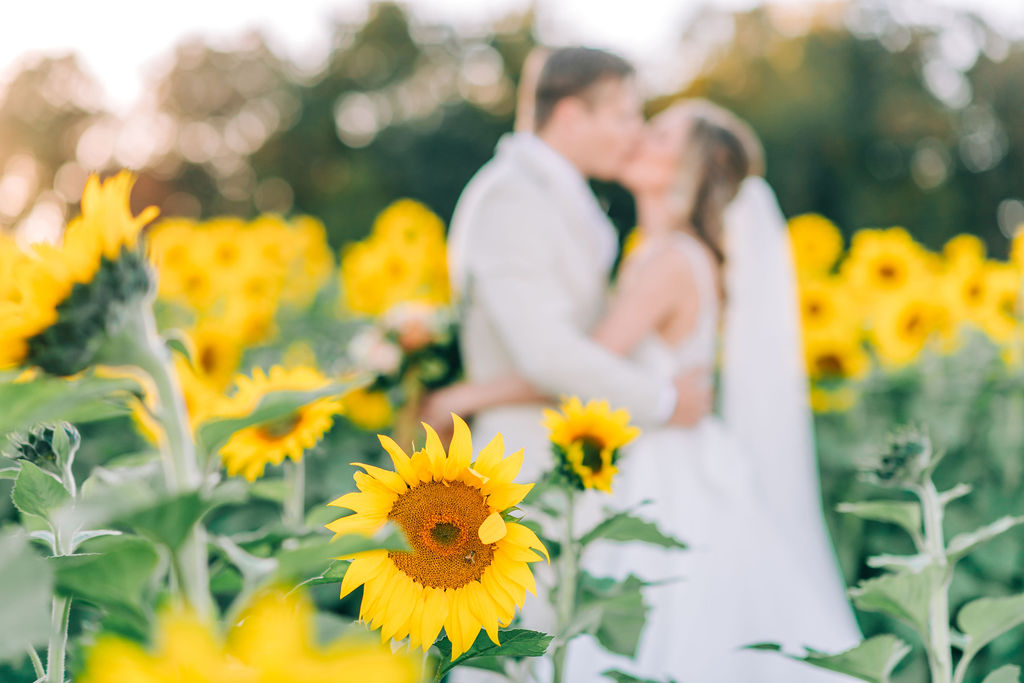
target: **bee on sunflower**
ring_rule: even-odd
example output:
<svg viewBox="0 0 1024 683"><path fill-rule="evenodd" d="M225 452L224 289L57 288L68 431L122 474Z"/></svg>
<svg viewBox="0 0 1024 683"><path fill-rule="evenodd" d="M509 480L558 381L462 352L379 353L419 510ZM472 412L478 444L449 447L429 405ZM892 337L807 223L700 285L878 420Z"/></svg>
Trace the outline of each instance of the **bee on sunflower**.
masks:
<svg viewBox="0 0 1024 683"><path fill-rule="evenodd" d="M499 644L499 627L508 625L525 600L525 592L537 593L530 565L548 553L532 530L507 518L506 512L520 503L534 485L514 483L523 462L522 449L505 458L503 437L499 434L473 458L471 431L462 419L454 415L454 435L447 453L435 431L426 424L426 447L410 456L389 437L381 435L379 440L393 462L394 471L354 462L365 471L353 475L358 489L328 504L355 512L325 525L337 535L353 533L372 534L391 520L405 532L411 551L372 550L341 559L351 559L341 586L341 598L363 585L360 619L381 630L382 640L409 638L410 648L428 651L443 628L452 645L452 661L469 649L482 628L494 643Z"/></svg>
<svg viewBox="0 0 1024 683"><path fill-rule="evenodd" d="M629 425L630 414L623 409L612 411L606 401L590 401L584 406L578 397L571 397L560 406L560 411L545 410L543 424L549 431L549 436L556 458L558 471L567 479L570 485L580 490L595 489L611 494L612 479L618 471L616 464L621 448L637 437L641 430Z"/></svg>

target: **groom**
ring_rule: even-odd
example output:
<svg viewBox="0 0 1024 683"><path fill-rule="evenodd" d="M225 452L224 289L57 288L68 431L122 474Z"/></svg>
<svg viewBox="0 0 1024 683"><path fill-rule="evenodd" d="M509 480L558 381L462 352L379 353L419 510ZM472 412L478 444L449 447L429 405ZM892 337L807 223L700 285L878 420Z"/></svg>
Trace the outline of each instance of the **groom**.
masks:
<svg viewBox="0 0 1024 683"><path fill-rule="evenodd" d="M653 375L594 343L587 335L604 311L610 271L617 253L616 232L588 186L587 179L613 180L640 138L643 121L634 68L618 56L596 49L574 47L554 50L544 64L536 86L534 132L516 132L501 139L495 157L476 174L465 189L454 212L449 239L449 258L452 286L465 306L460 340L466 372L470 381L482 381L517 373L549 396L578 395L584 400L605 398L613 408L627 408L638 426L693 425L710 410L711 395L707 368L670 380ZM510 450L526 449L522 480L533 481L550 466L550 448L541 421L541 404L492 407L475 415L474 431L485 439L502 432Z"/></svg>

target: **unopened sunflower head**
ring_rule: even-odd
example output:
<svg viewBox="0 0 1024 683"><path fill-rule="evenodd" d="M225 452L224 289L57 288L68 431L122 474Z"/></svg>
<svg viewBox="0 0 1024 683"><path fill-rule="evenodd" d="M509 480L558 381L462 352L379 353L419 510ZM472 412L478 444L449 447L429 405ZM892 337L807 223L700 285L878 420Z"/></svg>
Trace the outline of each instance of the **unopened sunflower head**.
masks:
<svg viewBox="0 0 1024 683"><path fill-rule="evenodd" d="M344 409L340 398L327 396L313 401L280 418L251 426L235 432L220 452L229 476L241 475L250 481L262 476L268 464L280 465L287 456L296 462L301 460L305 451L315 446L333 424L334 417ZM282 391L313 391L325 388L331 381L314 368L273 366L267 374L260 368L255 369L251 378L243 375L236 378L237 391L221 408L226 415L245 415L254 411L268 393Z"/></svg>
<svg viewBox="0 0 1024 683"><path fill-rule="evenodd" d="M597 489L610 494L613 477L618 471L616 465L621 447L626 445L639 435L640 429L629 425L630 414L623 409L612 411L606 401L590 401L584 406L578 397L570 397L560 407L560 411L545 410L543 424L549 431L549 436L556 459L556 467L568 480L570 485L581 490Z"/></svg>
<svg viewBox="0 0 1024 683"><path fill-rule="evenodd" d="M25 363L57 375L74 375L93 362L106 337L116 332L123 323L127 309L135 305L152 290L152 275L138 243L141 230L157 213L156 207L150 207L134 217L129 207L129 197L134 180L133 175L123 172L101 184L96 175L89 178L82 197L82 214L68 224L62 245L36 244L19 258L1 257L15 276L16 286L0 287L0 309L6 314L0 332L0 367ZM0 250L9 251L12 246L0 243Z"/></svg>
<svg viewBox="0 0 1024 683"><path fill-rule="evenodd" d="M924 432L912 428L908 428L890 435L887 445L876 457L864 463L863 468L867 479L879 485L903 488L915 488L923 484L931 475L941 456L933 451L930 439Z"/></svg>
<svg viewBox="0 0 1024 683"><path fill-rule="evenodd" d="M428 650L443 628L452 645L452 660L469 649L482 627L494 643L499 643L498 627L508 625L525 600L526 591L537 592L529 565L548 553L533 531L504 515L521 501L534 485L514 482L523 462L523 450L504 457L504 441L499 433L474 459L471 433L464 421L454 415L454 436L447 453L435 431L426 425L426 447L410 456L388 436L379 437L394 466L394 471L354 462L365 471L354 474L357 490L329 503L355 512L326 526L337 534L372 534L391 520L405 532L411 551L368 551L353 556L342 582L341 597L363 585L360 618L381 631L382 640L410 638L410 647Z"/></svg>

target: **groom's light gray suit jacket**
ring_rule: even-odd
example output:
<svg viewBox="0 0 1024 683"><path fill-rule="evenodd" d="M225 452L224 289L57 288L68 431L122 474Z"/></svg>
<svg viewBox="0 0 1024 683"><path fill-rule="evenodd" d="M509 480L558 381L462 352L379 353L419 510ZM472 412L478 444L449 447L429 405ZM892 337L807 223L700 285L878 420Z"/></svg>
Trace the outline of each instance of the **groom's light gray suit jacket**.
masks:
<svg viewBox="0 0 1024 683"><path fill-rule="evenodd" d="M468 379L484 381L514 372L552 396L577 395L584 399L607 399L613 408L626 408L640 426L657 424L666 418L666 394L673 395L669 380L649 374L591 341L587 333L605 311L610 263L606 249L610 240L614 245L614 229L581 178L562 171L550 156L555 152L533 137L517 134L502 138L495 157L476 174L464 191L454 212L449 237L449 257L452 285L464 308L460 340ZM551 454L541 422L541 404L500 407L480 413L474 423L474 437L485 442L501 431L508 451L526 448L526 459L521 478L527 480L547 468Z"/></svg>

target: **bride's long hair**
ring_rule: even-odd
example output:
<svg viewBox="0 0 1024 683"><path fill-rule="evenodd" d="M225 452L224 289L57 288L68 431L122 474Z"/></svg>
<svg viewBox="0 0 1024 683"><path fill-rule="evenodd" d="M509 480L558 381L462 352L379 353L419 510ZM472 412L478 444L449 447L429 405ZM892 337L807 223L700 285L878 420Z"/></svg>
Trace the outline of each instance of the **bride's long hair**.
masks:
<svg viewBox="0 0 1024 683"><path fill-rule="evenodd" d="M763 151L757 138L749 126L729 112L704 100L697 100L675 105L685 112L689 127L680 159L679 173L671 194L682 224L692 226L697 236L711 251L719 265L723 265L726 259L724 244L724 217L726 209L738 193L741 183L749 175L763 175Z"/></svg>

